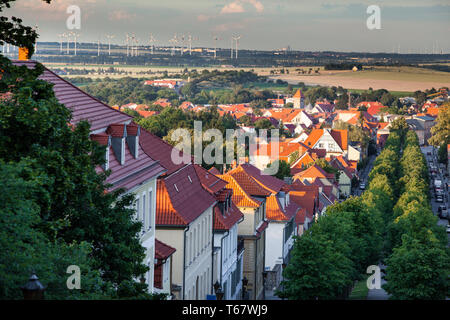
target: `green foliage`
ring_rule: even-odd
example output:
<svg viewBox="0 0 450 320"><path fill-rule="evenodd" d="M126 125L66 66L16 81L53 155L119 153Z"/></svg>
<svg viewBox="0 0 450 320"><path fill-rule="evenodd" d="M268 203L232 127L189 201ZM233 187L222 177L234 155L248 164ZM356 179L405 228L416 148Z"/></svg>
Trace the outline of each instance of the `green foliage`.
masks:
<svg viewBox="0 0 450 320"><path fill-rule="evenodd" d="M132 206L135 197L131 194L123 195L121 190L105 193L107 186L105 180L108 174L97 174L95 168L104 162L104 148L90 140L89 123L81 121L74 127L70 126L71 114L68 108L58 102L54 96L52 85L37 78L42 71L42 67L38 64L35 70L13 66L6 58L1 58L0 69L5 70L0 83L0 92L12 92L12 98L0 102L0 160L10 163L24 163L20 176L24 181L37 181L37 191L28 195L28 199L38 206L40 220L34 227L45 235L53 243L62 243L68 246L88 244L81 248L90 248L89 255L92 267L100 272L104 283L103 289L117 287L117 297L122 297L122 285L133 289L127 291L135 296L145 293L146 286L132 280L147 272L148 267L142 264L145 255L138 236L142 224L133 221L134 213ZM71 252L62 248L61 254Z"/></svg>
<svg viewBox="0 0 450 320"><path fill-rule="evenodd" d="M35 30L31 27L25 26L22 23L22 19L13 16L9 19L6 15L0 17L0 45L4 45L5 42L19 47L25 47L28 49L30 58L34 52L34 45L38 37L38 35ZM5 8L10 8L12 3L13 3L17 0L0 0L0 12L4 12ZM42 1L50 4L51 0L42 0Z"/></svg>
<svg viewBox="0 0 450 320"><path fill-rule="evenodd" d="M314 237L307 233L297 240L295 242L290 262L284 270L283 275L285 279L282 283L283 291L277 293L278 296L292 300L312 300L317 299L324 300L341 298L345 292L345 288L352 282L348 275L352 272L351 261L344 254L338 251L334 250L332 241Z"/></svg>
<svg viewBox="0 0 450 320"><path fill-rule="evenodd" d="M400 161L401 177L399 181L400 196L394 208L392 218L388 225L387 232L388 238L387 253L393 252L387 260L387 271L386 278L388 282L384 286L385 290L390 294L392 299L444 299L449 293L448 271L450 264L450 257L447 245L447 236L442 227L437 226L437 219L432 212L428 194L429 178L425 158L420 149L417 136L413 131L409 131L405 134L400 134L400 140L404 141L403 155Z"/></svg>
<svg viewBox="0 0 450 320"><path fill-rule="evenodd" d="M284 180L285 177L291 177L290 166L286 161L282 160L276 160L277 163L278 161L278 170L276 174L274 176L281 180ZM272 167L274 164L275 163L270 163L268 166L268 168Z"/></svg>
<svg viewBox="0 0 450 320"><path fill-rule="evenodd" d="M36 272L46 287L45 295L47 299L96 299L105 298L104 283L90 258L92 248L87 242L74 243L66 243L60 240L50 241L43 232L36 228L43 220L39 215L39 207L30 195L37 192L39 188L37 181L25 181L20 176L27 165L23 163L5 164L0 161L0 245L2 249L0 253L0 299L22 299L22 293L20 289L27 281L32 271ZM66 270L69 265L76 265L80 267L82 283L81 290L69 290L66 285L67 275Z"/></svg>
<svg viewBox="0 0 450 320"><path fill-rule="evenodd" d="M448 102L442 105L439 112L436 120L436 124L431 128L432 137L430 138L428 142L436 147L444 144L446 145L450 143L450 103Z"/></svg>
<svg viewBox="0 0 450 320"><path fill-rule="evenodd" d="M387 261L386 278L387 282L383 287L387 292L391 294L391 299L408 300L443 300L448 296L450 285L448 278L448 271L450 268L450 262L448 249L433 238L433 234L427 233L427 237L422 240L417 239L413 236L406 234L403 237L401 246L395 248L393 253Z"/></svg>

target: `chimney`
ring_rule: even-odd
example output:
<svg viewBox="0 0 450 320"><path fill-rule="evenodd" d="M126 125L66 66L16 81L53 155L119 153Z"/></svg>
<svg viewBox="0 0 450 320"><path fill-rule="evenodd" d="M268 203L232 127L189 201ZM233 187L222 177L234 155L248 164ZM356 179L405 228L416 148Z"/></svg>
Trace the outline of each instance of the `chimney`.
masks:
<svg viewBox="0 0 450 320"><path fill-rule="evenodd" d="M111 136L111 145L113 149L114 154L117 160L121 165L125 165L125 142L127 135L127 130L126 125L122 124L111 124L105 132Z"/></svg>
<svg viewBox="0 0 450 320"><path fill-rule="evenodd" d="M127 126L127 135L126 140L130 151L136 160L138 158L139 154L139 145L140 127L134 123L131 123L131 124Z"/></svg>
<svg viewBox="0 0 450 320"><path fill-rule="evenodd" d="M90 136L91 140L98 142L101 145L106 147L105 156L105 162L102 166L102 167L105 171L109 169L109 154L111 143L111 137L108 135L104 133L100 133L102 134L93 134Z"/></svg>
<svg viewBox="0 0 450 320"><path fill-rule="evenodd" d="M24 47L20 47L19 49L18 56L18 60L20 60L24 61L29 60L29 52L28 48Z"/></svg>

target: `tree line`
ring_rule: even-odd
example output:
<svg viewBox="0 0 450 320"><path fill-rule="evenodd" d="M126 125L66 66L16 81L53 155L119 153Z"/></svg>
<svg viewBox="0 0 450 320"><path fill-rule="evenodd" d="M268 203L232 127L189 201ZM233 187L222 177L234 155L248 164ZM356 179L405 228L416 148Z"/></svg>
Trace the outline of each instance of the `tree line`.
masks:
<svg viewBox="0 0 450 320"><path fill-rule="evenodd" d="M393 299L444 299L448 291L449 253L447 247L447 238L443 229L435 225L437 221L431 211L428 196L428 177L425 163L414 132L409 131L404 118L394 122L384 149L376 159L372 170L369 175L368 189L359 197L351 197L341 203L336 203L328 207L325 214L300 237L296 239L293 249L291 259L283 273L284 279L278 296L290 299L346 299L355 281L364 279L367 266L376 265L386 257L388 282L384 287Z"/></svg>

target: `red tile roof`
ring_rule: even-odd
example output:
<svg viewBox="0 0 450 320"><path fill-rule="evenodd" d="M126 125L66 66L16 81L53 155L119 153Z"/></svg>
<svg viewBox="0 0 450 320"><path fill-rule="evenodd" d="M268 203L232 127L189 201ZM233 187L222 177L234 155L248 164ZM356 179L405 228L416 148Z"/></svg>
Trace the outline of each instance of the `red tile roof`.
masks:
<svg viewBox="0 0 450 320"><path fill-rule="evenodd" d="M231 206L228 210L228 211L223 214L218 206L215 207L214 212L214 230L229 230L244 217L243 213L239 210L237 206L231 200Z"/></svg>
<svg viewBox="0 0 450 320"><path fill-rule="evenodd" d="M295 94L294 94L293 98L304 98L304 96L301 90L299 88Z"/></svg>
<svg viewBox="0 0 450 320"><path fill-rule="evenodd" d="M176 250L176 249L155 238L155 258L159 260L164 260L171 256Z"/></svg>
<svg viewBox="0 0 450 320"><path fill-rule="evenodd" d="M98 142L100 145L107 146L109 141L109 135L105 133L101 133L99 134L91 134L90 137L91 140L94 141Z"/></svg>
<svg viewBox="0 0 450 320"><path fill-rule="evenodd" d="M261 226L257 228L256 232L256 236L259 237L261 236L263 232L268 226L268 222L266 221L264 221L261 225Z"/></svg>
<svg viewBox="0 0 450 320"><path fill-rule="evenodd" d="M162 166L167 170L166 175L169 175L183 167L186 164L175 164L172 160L172 151L174 148L169 144L163 140L149 132L145 130L141 130L140 143L144 151L151 157L158 160L161 166ZM190 155L188 159L191 159Z"/></svg>
<svg viewBox="0 0 450 320"><path fill-rule="evenodd" d="M227 182L219 178L210 172L199 165L194 164L194 167L199 178L204 188L213 194L220 191L221 190L228 184Z"/></svg>
<svg viewBox="0 0 450 320"><path fill-rule="evenodd" d="M227 187L233 189L232 201L239 207L245 207L256 208L260 206L261 202L254 198L243 189L233 176L227 174L225 175L220 175L219 177L224 180L228 182Z"/></svg>
<svg viewBox="0 0 450 320"><path fill-rule="evenodd" d="M272 193L263 187L250 175L245 171L241 165L226 174L232 176L245 192L252 196L267 197Z"/></svg>
<svg viewBox="0 0 450 320"><path fill-rule="evenodd" d="M45 67L44 72L39 78L53 84L53 90L58 101L63 104L72 111L72 118L71 123L75 124L82 120L87 120L91 125L91 130L93 131L105 128L112 123L122 123L130 121L133 117L114 109L86 93L69 82L63 79ZM25 61L18 61L11 61L14 65L27 67L33 69L37 62L31 60Z"/></svg>
<svg viewBox="0 0 450 320"><path fill-rule="evenodd" d="M296 202L290 202L288 206L284 210L276 195L274 194L267 198L266 203L266 216L268 220L281 221L288 221L295 216L300 207Z"/></svg>
<svg viewBox="0 0 450 320"><path fill-rule="evenodd" d="M216 203L215 198L203 188L192 163L163 179L159 179L157 183L157 199L156 222L157 226L167 225L182 226L187 225L198 217L207 209Z"/></svg>
<svg viewBox="0 0 450 320"><path fill-rule="evenodd" d="M277 193L281 191L287 191L287 185L284 181L277 178L271 175L261 173L261 170L250 164L246 163L241 165L233 171L241 169L247 173L250 176L259 184L273 193Z"/></svg>

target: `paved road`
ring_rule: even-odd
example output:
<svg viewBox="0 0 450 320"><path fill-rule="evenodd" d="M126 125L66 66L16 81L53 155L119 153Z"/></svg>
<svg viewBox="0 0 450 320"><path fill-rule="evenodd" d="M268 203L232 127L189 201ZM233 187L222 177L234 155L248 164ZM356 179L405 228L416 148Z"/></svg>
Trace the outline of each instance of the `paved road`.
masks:
<svg viewBox="0 0 450 320"><path fill-rule="evenodd" d="M364 182L367 189L368 181L368 176L370 172L372 169L374 161L377 158L375 157L377 156L373 155L369 157L369 161L364 169L359 173L360 183ZM357 188L353 189L352 194L356 196L360 196L364 191L359 188L359 185Z"/></svg>
<svg viewBox="0 0 450 320"><path fill-rule="evenodd" d="M438 209L439 205L444 205L449 209L449 190L445 190L445 186L449 180L444 174L444 172L439 168L439 164L437 161L437 149L431 146L425 147L420 147L425 156L427 160L428 166L430 170L429 164L431 160L438 169L437 178L441 180L444 186L444 202L440 203L436 202L435 193L433 189L434 178L432 177L430 171L430 178L431 204L434 215L438 215ZM445 226L449 224L449 220L439 218L438 225L442 225ZM450 246L450 235L448 232L448 242ZM429 152L432 155L428 155Z"/></svg>

